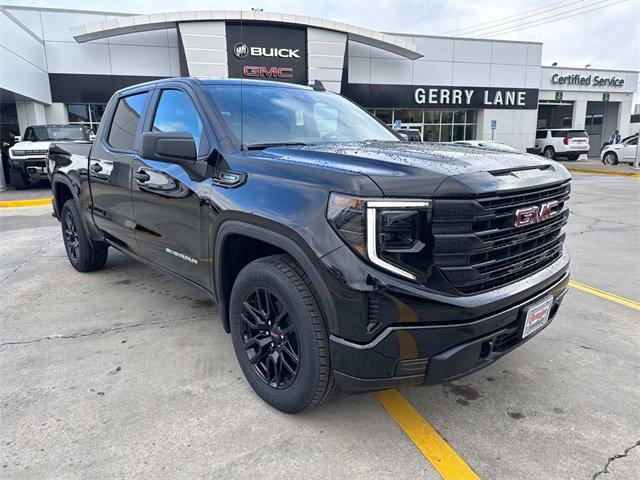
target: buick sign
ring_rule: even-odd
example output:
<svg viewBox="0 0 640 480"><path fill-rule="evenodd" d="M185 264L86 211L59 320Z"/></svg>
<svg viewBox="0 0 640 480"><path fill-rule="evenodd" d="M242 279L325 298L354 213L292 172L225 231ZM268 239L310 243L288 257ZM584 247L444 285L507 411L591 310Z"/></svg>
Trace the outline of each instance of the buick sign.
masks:
<svg viewBox="0 0 640 480"><path fill-rule="evenodd" d="M306 27L290 26L277 26L259 22L241 23L229 20L226 24L227 57L229 78L248 78L273 80L290 83L307 84L307 36Z"/></svg>
<svg viewBox="0 0 640 480"><path fill-rule="evenodd" d="M249 49L248 48L246 44L242 43L237 43L234 47L233 52L234 50L234 54L238 59L242 59L246 57L247 57Z"/></svg>

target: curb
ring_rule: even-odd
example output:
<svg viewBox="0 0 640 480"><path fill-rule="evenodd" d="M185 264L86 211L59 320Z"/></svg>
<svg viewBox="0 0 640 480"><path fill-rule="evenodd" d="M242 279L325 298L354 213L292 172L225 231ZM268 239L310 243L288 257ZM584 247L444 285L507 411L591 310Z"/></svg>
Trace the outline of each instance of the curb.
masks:
<svg viewBox="0 0 640 480"><path fill-rule="evenodd" d="M584 174L603 175L623 176L628 177L635 177L640 178L640 173L633 172L613 171L608 171L595 169L577 168L567 168L571 172Z"/></svg>
<svg viewBox="0 0 640 480"><path fill-rule="evenodd" d="M52 198L42 198L38 199L17 200L5 201L0 201L0 208L24 207L39 206L51 205L52 201Z"/></svg>

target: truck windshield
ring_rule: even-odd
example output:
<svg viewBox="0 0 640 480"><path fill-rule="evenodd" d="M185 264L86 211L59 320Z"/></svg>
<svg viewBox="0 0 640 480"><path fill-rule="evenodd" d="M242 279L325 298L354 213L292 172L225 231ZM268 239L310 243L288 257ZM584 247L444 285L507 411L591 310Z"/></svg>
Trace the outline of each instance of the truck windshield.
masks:
<svg viewBox="0 0 640 480"><path fill-rule="evenodd" d="M223 119L243 149L265 148L269 146L310 144L372 140L389 141L400 141L397 137L366 112L341 96L328 92L305 89L263 85L243 85L241 98L240 85L204 85L203 89L221 114Z"/></svg>
<svg viewBox="0 0 640 480"><path fill-rule="evenodd" d="M72 141L77 140L85 141L89 140L89 135L86 127L82 125L64 125L60 126L37 126L26 128L24 140L27 141L54 141L68 140Z"/></svg>

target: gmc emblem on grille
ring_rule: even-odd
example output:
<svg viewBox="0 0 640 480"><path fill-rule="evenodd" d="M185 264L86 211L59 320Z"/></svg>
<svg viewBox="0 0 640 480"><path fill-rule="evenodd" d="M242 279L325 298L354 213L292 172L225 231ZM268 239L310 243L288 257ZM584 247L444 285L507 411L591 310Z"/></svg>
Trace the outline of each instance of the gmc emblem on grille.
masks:
<svg viewBox="0 0 640 480"><path fill-rule="evenodd" d="M557 201L551 201L538 206L532 206L516 210L515 215L515 227L522 227L534 224L552 217L559 213L557 209L558 205L559 205Z"/></svg>

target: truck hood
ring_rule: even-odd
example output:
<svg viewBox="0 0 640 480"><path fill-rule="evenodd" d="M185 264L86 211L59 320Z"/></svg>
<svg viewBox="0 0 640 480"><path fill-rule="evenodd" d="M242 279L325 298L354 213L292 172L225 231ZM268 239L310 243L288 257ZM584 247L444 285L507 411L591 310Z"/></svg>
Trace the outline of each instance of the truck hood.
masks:
<svg viewBox="0 0 640 480"><path fill-rule="evenodd" d="M36 142L29 141L17 142L13 147L10 148L11 151L17 150L19 151L34 150L47 150L52 142L53 141L34 141Z"/></svg>
<svg viewBox="0 0 640 480"><path fill-rule="evenodd" d="M529 186L555 182L570 178L565 168L555 162L531 154L506 152L450 144L395 142L355 142L351 143L334 143L294 147L272 147L256 153L257 156L305 164L315 167L358 173L369 176L381 189L386 196L454 196L479 194L498 190L524 188Z"/></svg>

